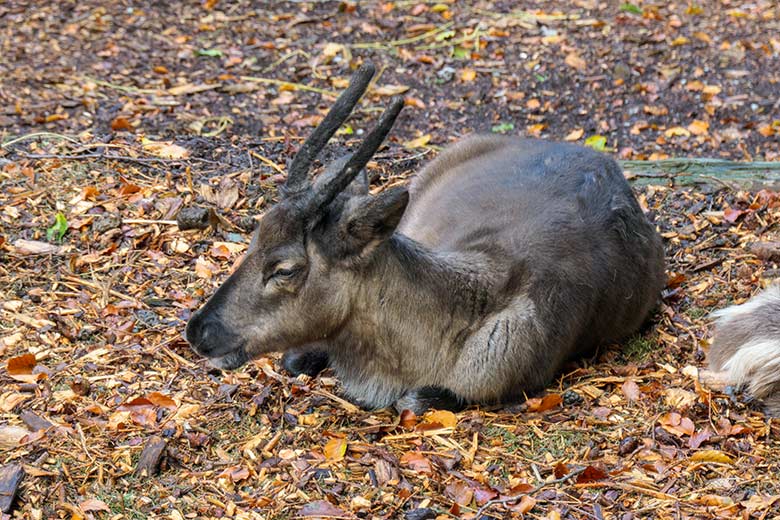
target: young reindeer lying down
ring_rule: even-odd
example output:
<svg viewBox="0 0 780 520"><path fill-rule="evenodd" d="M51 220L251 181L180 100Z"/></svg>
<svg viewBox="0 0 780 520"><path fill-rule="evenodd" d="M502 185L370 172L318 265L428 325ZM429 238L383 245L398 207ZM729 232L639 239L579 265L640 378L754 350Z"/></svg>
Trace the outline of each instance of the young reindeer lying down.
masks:
<svg viewBox="0 0 780 520"><path fill-rule="evenodd" d="M333 367L350 399L370 409L394 405L398 409L456 408L468 403L510 402L546 386L567 360L589 353L601 343L618 341L638 329L656 302L665 281L661 239L644 216L617 164L605 155L574 145L496 136L472 136L447 149L418 174L409 187L392 187L372 197L361 171L387 135L404 102L396 98L354 154L332 163L312 184L306 173L315 157L350 114L375 71L369 63L355 72L349 86L292 161L281 201L262 217L243 263L189 321L185 335L194 349L222 368L235 368L270 351L285 351L284 366L294 373L315 374L327 365Z"/></svg>
<svg viewBox="0 0 780 520"><path fill-rule="evenodd" d="M726 379L736 385L745 385L752 395L763 402L768 413L776 417L780 416L780 284L775 284L743 304L729 307L714 313L716 330L709 357L711 370L726 371Z"/></svg>

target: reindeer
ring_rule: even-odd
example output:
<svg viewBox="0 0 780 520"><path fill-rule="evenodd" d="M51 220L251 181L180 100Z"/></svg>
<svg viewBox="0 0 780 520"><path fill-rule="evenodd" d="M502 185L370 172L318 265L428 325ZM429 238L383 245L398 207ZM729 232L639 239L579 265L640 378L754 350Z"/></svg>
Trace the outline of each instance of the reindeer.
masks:
<svg viewBox="0 0 780 520"><path fill-rule="evenodd" d="M331 163L312 183L307 173L314 159L353 110L375 72L373 66L365 63L291 162L281 201L267 211L259 222L243 262L187 324L186 337L194 349L220 368L232 369L271 351L284 351L283 364L291 373L315 375L328 365L334 369L348 398L367 408L395 407L420 413L428 408L457 409L465 405L512 402L549 384L566 361L591 353L598 345L620 340L639 328L655 304L665 281L662 243L653 226L648 222L616 162L599 152L575 145L492 135L468 137L444 151L417 175L408 188L398 186L370 196L363 168L382 143L404 104L395 98L354 153Z"/></svg>
<svg viewBox="0 0 780 520"><path fill-rule="evenodd" d="M752 396L762 401L769 415L780 417L780 284L775 284L741 305L734 305L713 313L716 329L709 356L709 363L712 370L725 372L725 380L733 384L746 387Z"/></svg>

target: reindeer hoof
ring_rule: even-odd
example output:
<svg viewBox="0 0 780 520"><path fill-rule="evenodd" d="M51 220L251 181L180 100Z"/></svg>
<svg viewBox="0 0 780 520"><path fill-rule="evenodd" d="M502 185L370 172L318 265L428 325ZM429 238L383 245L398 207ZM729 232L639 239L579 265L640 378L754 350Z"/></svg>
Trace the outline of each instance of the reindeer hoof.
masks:
<svg viewBox="0 0 780 520"><path fill-rule="evenodd" d="M394 406L399 413L407 409L419 416L429 409L448 410L455 412L462 410L465 406L465 401L449 390L443 388L431 386L427 386L411 390L395 402Z"/></svg>
<svg viewBox="0 0 780 520"><path fill-rule="evenodd" d="M293 376L304 374L313 377L323 371L328 365L328 354L320 350L312 350L310 351L289 351L285 352L282 358L282 367Z"/></svg>

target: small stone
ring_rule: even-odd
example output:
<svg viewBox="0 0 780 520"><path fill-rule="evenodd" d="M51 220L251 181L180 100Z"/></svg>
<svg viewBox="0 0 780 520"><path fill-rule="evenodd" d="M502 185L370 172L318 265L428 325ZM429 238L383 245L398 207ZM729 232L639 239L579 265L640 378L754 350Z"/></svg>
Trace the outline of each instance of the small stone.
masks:
<svg viewBox="0 0 780 520"><path fill-rule="evenodd" d="M93 222L92 227L93 231L98 234L102 234L110 230L120 227L122 222L121 218L117 215L113 214L104 214L98 218Z"/></svg>
<svg viewBox="0 0 780 520"><path fill-rule="evenodd" d="M216 223L217 219L216 215L212 209L198 206L190 206L181 209L176 218L178 226L180 230L197 229L204 229Z"/></svg>
<svg viewBox="0 0 780 520"><path fill-rule="evenodd" d="M405 512L405 520L431 520L436 519L437 515L436 511L430 508L420 508Z"/></svg>

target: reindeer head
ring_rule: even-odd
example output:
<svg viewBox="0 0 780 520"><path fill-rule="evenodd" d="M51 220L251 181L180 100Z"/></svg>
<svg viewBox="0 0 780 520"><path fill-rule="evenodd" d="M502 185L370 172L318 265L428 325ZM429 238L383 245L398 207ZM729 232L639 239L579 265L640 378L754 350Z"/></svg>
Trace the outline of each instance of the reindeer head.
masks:
<svg viewBox="0 0 780 520"><path fill-rule="evenodd" d="M367 62L354 74L347 89L339 97L327 115L301 147L292 162L282 193L282 200L268 211L260 221L243 262L201 309L194 313L186 328L186 338L193 348L219 368L236 368L250 359L271 351L282 351L326 338L340 328L350 315L355 274L362 266L371 261L376 247L392 235L407 205L408 194L405 188L393 188L374 196L368 195L367 182L360 188L355 187L356 178L388 134L403 105L403 99L394 99L355 152L330 164L314 183L308 179L308 170L317 155L349 115L368 86L375 69Z"/></svg>

